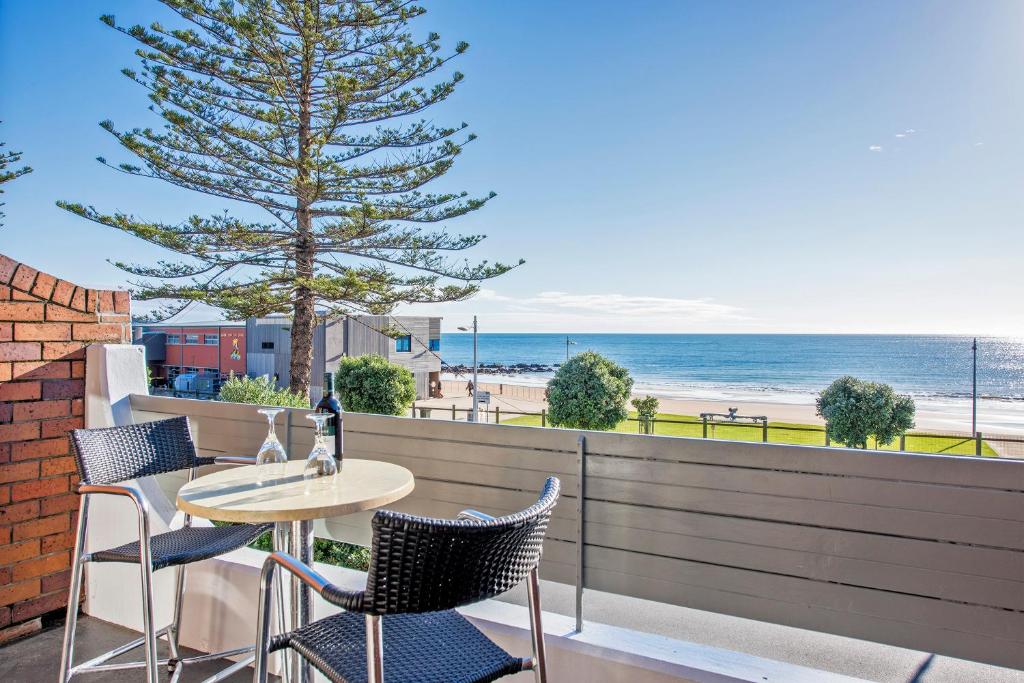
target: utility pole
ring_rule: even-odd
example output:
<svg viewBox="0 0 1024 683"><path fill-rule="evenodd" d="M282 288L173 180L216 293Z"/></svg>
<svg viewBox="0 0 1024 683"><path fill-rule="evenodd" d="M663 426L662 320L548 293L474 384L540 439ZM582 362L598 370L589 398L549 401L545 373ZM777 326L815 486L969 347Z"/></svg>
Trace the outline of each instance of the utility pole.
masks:
<svg viewBox="0 0 1024 683"><path fill-rule="evenodd" d="M977 339L974 337L972 345L972 435L977 433Z"/></svg>

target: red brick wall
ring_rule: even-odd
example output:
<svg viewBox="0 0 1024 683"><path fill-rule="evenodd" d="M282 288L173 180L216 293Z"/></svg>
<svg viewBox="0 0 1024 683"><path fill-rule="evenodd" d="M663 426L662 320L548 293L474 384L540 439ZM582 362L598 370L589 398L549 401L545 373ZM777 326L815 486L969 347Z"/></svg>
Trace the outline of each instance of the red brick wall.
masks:
<svg viewBox="0 0 1024 683"><path fill-rule="evenodd" d="M128 292L85 289L0 255L0 643L9 634L23 633L27 624L42 615L65 607L79 497L71 492L78 479L67 436L70 429L83 427L85 347L94 342L117 343L131 341L130 303Z"/></svg>

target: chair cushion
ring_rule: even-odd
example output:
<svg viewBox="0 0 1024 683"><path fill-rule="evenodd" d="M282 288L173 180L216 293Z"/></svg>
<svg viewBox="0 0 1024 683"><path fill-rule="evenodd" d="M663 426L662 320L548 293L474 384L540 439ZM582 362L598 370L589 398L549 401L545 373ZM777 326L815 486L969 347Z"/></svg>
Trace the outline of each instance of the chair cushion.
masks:
<svg viewBox="0 0 1024 683"><path fill-rule="evenodd" d="M384 679L389 683L471 683L491 681L524 670L524 660L513 657L495 644L456 611L451 610L431 613L386 615L382 617ZM366 683L367 669L365 615L352 612L343 612L318 621L276 640L274 650L288 645L301 654L334 683Z"/></svg>
<svg viewBox="0 0 1024 683"><path fill-rule="evenodd" d="M154 569L158 569L205 560L248 545L262 534L273 528L273 524L239 524L219 527L187 527L152 536L150 545ZM139 563L139 543L135 541L110 549L91 553L90 560L96 562L114 562Z"/></svg>

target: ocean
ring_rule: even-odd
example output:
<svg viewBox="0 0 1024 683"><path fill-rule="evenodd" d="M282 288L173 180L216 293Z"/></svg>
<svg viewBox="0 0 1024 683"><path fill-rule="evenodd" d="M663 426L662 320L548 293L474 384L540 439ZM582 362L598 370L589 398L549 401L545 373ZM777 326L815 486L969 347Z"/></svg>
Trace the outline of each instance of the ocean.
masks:
<svg viewBox="0 0 1024 683"><path fill-rule="evenodd" d="M569 354L591 349L628 368L635 382L635 390L667 397L781 403L813 403L816 394L836 378L845 374L891 384L898 392L911 394L921 406L933 411L963 413L971 397L972 338L957 336L879 335L687 334L570 334ZM978 338L978 392L991 424L1001 429L1024 430L1024 338L989 338ZM484 333L479 336L479 363L552 365L566 360L566 334ZM446 363L472 365L472 335L468 333L444 333L440 355ZM545 384L551 373L530 373L503 379L524 384Z"/></svg>

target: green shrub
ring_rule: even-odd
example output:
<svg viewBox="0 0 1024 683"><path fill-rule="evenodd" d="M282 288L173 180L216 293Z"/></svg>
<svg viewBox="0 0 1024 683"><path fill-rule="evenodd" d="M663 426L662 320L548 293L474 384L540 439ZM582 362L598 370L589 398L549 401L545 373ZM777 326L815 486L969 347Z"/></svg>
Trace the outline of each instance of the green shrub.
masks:
<svg viewBox="0 0 1024 683"><path fill-rule="evenodd" d="M659 405L658 399L649 395L642 398L634 398L631 402L638 415L638 425L642 433L649 434L653 433L653 421L658 413Z"/></svg>
<svg viewBox="0 0 1024 683"><path fill-rule="evenodd" d="M369 567L370 550L364 547L338 541L316 538L314 542L314 561L345 567L362 571L367 571ZM268 532L252 543L250 547L268 552L273 552L272 535Z"/></svg>
<svg viewBox="0 0 1024 683"><path fill-rule="evenodd" d="M339 400L346 411L390 415L404 415L416 398L415 378L409 370L378 355L365 355L356 357L345 357L341 359L336 375L335 386Z"/></svg>
<svg viewBox="0 0 1024 683"><path fill-rule="evenodd" d="M230 402L257 405L302 408L310 408L309 402L306 397L283 388L278 389L269 378L264 376L253 378L232 376L222 384L219 395L220 400Z"/></svg>
<svg viewBox="0 0 1024 683"><path fill-rule="evenodd" d="M548 416L553 426L595 430L610 430L628 417L626 403L630 395L633 383L626 369L596 353L588 351L575 356L562 365L548 384Z"/></svg>
<svg viewBox="0 0 1024 683"><path fill-rule="evenodd" d="M874 436L879 445L887 445L914 426L915 404L909 396L896 394L890 385L865 381L849 376L845 376L836 380L820 394L816 402L817 414L825 419L827 433L832 440L854 448L867 448L868 437Z"/></svg>

